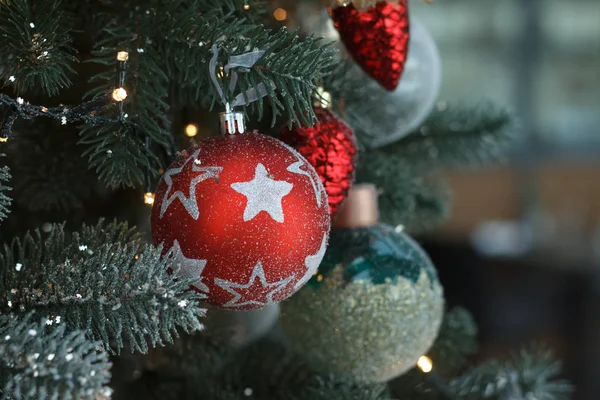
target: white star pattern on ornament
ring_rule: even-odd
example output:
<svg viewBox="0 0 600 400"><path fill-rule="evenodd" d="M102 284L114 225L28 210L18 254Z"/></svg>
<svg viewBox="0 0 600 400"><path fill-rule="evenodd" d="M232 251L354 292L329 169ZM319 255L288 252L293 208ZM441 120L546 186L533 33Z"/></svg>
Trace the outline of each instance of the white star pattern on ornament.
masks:
<svg viewBox="0 0 600 400"><path fill-rule="evenodd" d="M325 233L321 244L320 248L316 254L307 256L305 260L305 264L307 271L303 277L294 285L294 289L298 289L304 285L314 274L318 268L325 254L327 247L327 233Z"/></svg>
<svg viewBox="0 0 600 400"><path fill-rule="evenodd" d="M177 240L175 240L171 248L166 255L167 258L172 258L175 262L179 264L179 269L177 273L178 277L182 279L193 279L195 280L190 284L202 292L209 293L209 289L202 281L202 273L207 264L207 260L201 259L193 259L185 257Z"/></svg>
<svg viewBox="0 0 600 400"><path fill-rule="evenodd" d="M322 203L321 198L322 198L321 194L322 186L319 185L320 182L317 182L316 179L320 179L309 172L301 169L302 166L306 165L305 162L300 159L299 155L294 152L294 154L298 160L298 161L288 167L287 171L297 174L307 176L309 179L314 190L318 206L320 208Z"/></svg>
<svg viewBox="0 0 600 400"><path fill-rule="evenodd" d="M196 194L196 185L201 182L212 177L218 179L220 174L223 170L223 167L201 167L196 163L201 149L197 149L185 162L181 167L170 169L166 171L163 178L168 187L163 199L160 212L160 219L164 214L172 203L178 198L192 218L196 220L200 217ZM192 171L197 172L205 172L191 180L189 188L189 194L188 198L182 191L176 191L170 197L169 195L172 189L173 183L172 177L182 172L190 160L194 160L192 167Z"/></svg>
<svg viewBox="0 0 600 400"><path fill-rule="evenodd" d="M223 307L240 307L250 305L264 306L273 303L273 296L287 285L296 276L294 274L282 280L268 284L264 272L261 262L259 261L254 268L247 284L240 284L217 278L214 279L214 283L234 296L233 298L223 305Z"/></svg>
<svg viewBox="0 0 600 400"><path fill-rule="evenodd" d="M282 206L283 197L289 194L293 188L293 184L283 181L277 181L270 177L265 167L259 163L256 168L254 179L248 182L233 183L231 186L233 190L247 197L247 202L243 217L245 222L250 221L262 211L266 211L276 222L284 223L284 216Z"/></svg>

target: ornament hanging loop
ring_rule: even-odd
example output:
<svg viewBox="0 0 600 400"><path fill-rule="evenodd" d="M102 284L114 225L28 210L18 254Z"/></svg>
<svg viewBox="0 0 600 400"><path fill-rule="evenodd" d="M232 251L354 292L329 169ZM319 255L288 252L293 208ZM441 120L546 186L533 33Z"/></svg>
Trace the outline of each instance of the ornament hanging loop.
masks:
<svg viewBox="0 0 600 400"><path fill-rule="evenodd" d="M231 102L227 99L234 93L237 86L238 78L238 74L233 68L239 67L246 68L250 68L264 55L265 51L255 51L235 56L231 56L223 69L224 76L229 76L230 80L227 93L225 93L219 82L219 79L216 72L218 60L219 50L216 42L211 49L213 55L209 64L209 70L211 79L219 96L221 103L225 105L225 112L220 113L220 125L222 134L239 134L245 132L245 124L244 113L233 111L234 107L240 106L244 106L267 95L267 91L265 85L261 83L245 92L239 94L233 98Z"/></svg>
<svg viewBox="0 0 600 400"><path fill-rule="evenodd" d="M240 134L245 133L245 121L243 112L237 112L233 111L229 103L225 104L226 111L219 114L220 122L221 134L225 135L228 134Z"/></svg>

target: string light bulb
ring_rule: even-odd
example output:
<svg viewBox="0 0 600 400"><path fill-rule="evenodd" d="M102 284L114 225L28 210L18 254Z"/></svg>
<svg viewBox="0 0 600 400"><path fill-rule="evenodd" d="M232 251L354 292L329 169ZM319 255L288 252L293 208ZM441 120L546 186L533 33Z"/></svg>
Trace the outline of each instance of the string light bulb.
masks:
<svg viewBox="0 0 600 400"><path fill-rule="evenodd" d="M128 52L126 51L119 51L117 54L117 60L123 62L128 60L129 56Z"/></svg>
<svg viewBox="0 0 600 400"><path fill-rule="evenodd" d="M0 143L3 143L8 141L8 137L0 137Z"/></svg>
<svg viewBox="0 0 600 400"><path fill-rule="evenodd" d="M417 365L420 370L424 373L430 373L433 369L433 364L431 358L430 358L426 356L421 356L417 362Z"/></svg>
<svg viewBox="0 0 600 400"><path fill-rule="evenodd" d="M243 9L247 11L248 10L250 9L250 5L246 3L245 5L244 3Z"/></svg>
<svg viewBox="0 0 600 400"><path fill-rule="evenodd" d="M144 195L144 203L147 205L153 205L155 200L155 196L154 193L150 192L146 192Z"/></svg>
<svg viewBox="0 0 600 400"><path fill-rule="evenodd" d="M112 95L112 97L115 101L120 102L124 101L127 97L127 92L124 88L120 87L113 90Z"/></svg>
<svg viewBox="0 0 600 400"><path fill-rule="evenodd" d="M191 137L192 137L196 136L198 132L198 128L196 124L190 123L185 128L185 132L186 136Z"/></svg>

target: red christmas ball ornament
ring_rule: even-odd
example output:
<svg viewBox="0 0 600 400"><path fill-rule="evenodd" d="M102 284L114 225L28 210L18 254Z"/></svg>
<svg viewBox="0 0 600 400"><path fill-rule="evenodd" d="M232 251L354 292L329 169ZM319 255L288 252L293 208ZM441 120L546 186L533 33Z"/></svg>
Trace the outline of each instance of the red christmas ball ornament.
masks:
<svg viewBox="0 0 600 400"><path fill-rule="evenodd" d="M157 188L151 219L152 232L155 243L163 243L169 257L174 257L178 262L179 268L176 272L180 277L193 279L192 288L206 296L204 301L215 306L240 310L254 309L282 301L294 293L307 282L317 269L326 249L330 225L326 194L318 176L309 163L293 149L278 140L255 133L216 136L203 141L199 145L188 150L166 170Z"/></svg>
<svg viewBox="0 0 600 400"><path fill-rule="evenodd" d="M357 144L352 129L341 120L329 108L315 107L314 111L319 122L312 127L301 126L292 128L284 127L281 132L281 139L294 148L314 167L324 186L328 196L329 210L332 217L336 214L347 194L354 180L357 152Z"/></svg>
<svg viewBox="0 0 600 400"><path fill-rule="evenodd" d="M366 73L377 81L386 89L392 91L397 87L402 74L407 57L409 40L409 17L407 0L396 2L380 2L364 11L357 10L353 4L330 9L330 14L344 44L350 54Z"/></svg>

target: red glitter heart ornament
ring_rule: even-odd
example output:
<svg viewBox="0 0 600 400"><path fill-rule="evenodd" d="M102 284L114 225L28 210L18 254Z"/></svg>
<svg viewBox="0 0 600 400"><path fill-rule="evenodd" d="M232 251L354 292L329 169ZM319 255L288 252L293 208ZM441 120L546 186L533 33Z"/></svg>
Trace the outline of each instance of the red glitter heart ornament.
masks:
<svg viewBox="0 0 600 400"><path fill-rule="evenodd" d="M344 44L350 54L366 73L377 81L386 89L392 91L397 87L403 71L407 57L409 40L409 20L408 5L406 1L395 2L381 2L365 11L359 11L351 3L345 6L330 9L330 14Z"/></svg>

